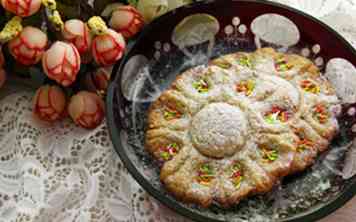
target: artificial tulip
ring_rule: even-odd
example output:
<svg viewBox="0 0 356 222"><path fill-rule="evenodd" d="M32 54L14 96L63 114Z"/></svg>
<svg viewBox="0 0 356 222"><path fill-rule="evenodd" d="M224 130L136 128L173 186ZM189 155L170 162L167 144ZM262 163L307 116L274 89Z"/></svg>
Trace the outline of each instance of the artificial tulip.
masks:
<svg viewBox="0 0 356 222"><path fill-rule="evenodd" d="M69 104L68 108L68 112L70 116L76 124L84 128L91 129L96 128L102 121L104 117L104 103L100 97L94 93L85 91L82 91L72 97Z"/></svg>
<svg viewBox="0 0 356 222"><path fill-rule="evenodd" d="M57 86L52 86L47 85L40 87L37 91L34 98L33 105L33 113L41 119L47 121L52 122L57 120L63 117L65 112L66 104L66 98L64 93L62 89Z"/></svg>
<svg viewBox="0 0 356 222"><path fill-rule="evenodd" d="M1 0L1 5L8 11L17 15L18 16L23 17L27 17L32 15L38 12L41 6L42 1L40 0Z"/></svg>
<svg viewBox="0 0 356 222"><path fill-rule="evenodd" d="M88 27L85 23L80 20L76 19L72 19L67 21L64 23L64 28L62 32L64 39L70 42L75 45L75 46L78 50L80 54L84 54L84 53L88 52L91 46L91 41L92 41L90 32Z"/></svg>
<svg viewBox="0 0 356 222"><path fill-rule="evenodd" d="M118 6L112 14L109 25L118 32L120 32L125 38L129 38L133 36L139 32L142 28L144 25L144 21L142 16L134 7L130 6Z"/></svg>
<svg viewBox="0 0 356 222"><path fill-rule="evenodd" d="M33 65L39 62L42 57L48 42L47 35L39 29L34 27L28 26L27 25L17 37L10 41L8 45L11 55L19 62L24 65Z"/></svg>
<svg viewBox="0 0 356 222"><path fill-rule="evenodd" d="M72 84L76 79L78 73L80 69L81 60L80 55L77 49L73 44L59 41L57 41L52 45L50 49L45 52L42 59L42 63L44 71L50 79L52 79L66 87Z"/></svg>
<svg viewBox="0 0 356 222"><path fill-rule="evenodd" d="M104 68L100 68L95 71L95 72L87 74L85 80L85 84L89 91L96 92L105 93L108 87L111 74L112 70L112 67L108 67Z"/></svg>
<svg viewBox="0 0 356 222"><path fill-rule="evenodd" d="M109 66L115 64L123 55L126 45L125 41L122 35L111 29L108 29L106 33L104 34L98 35L94 38L92 46L92 53L95 60L98 65L103 66Z"/></svg>

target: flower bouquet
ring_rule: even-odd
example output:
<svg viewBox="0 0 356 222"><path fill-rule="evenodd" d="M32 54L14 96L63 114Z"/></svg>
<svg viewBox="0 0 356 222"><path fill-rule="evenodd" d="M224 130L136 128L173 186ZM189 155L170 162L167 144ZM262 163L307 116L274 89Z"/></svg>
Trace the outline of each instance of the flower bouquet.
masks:
<svg viewBox="0 0 356 222"><path fill-rule="evenodd" d="M91 129L96 127L102 122L105 113L103 100L108 86L113 65L123 57L128 42L134 40L145 24L150 22L155 18L170 10L193 1L190 0L129 0L125 1L97 0L90 4L85 0L72 1L66 0L0 0L0 31L0 88L6 83L6 79L16 76L29 83L37 90L33 100L33 111L34 115L44 121L52 122L60 120L68 116L78 125L84 128Z"/></svg>

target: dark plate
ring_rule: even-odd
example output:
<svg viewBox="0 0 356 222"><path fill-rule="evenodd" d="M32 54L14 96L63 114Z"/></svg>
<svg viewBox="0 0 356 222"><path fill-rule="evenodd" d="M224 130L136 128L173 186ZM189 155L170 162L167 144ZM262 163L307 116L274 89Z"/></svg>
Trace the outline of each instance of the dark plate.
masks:
<svg viewBox="0 0 356 222"><path fill-rule="evenodd" d="M248 198L232 209L225 210L216 205L204 210L197 206L182 203L174 199L160 184L158 164L145 152L143 147L146 112L149 105L169 84L177 74L190 67L207 62L209 58L236 51L254 51L258 45L273 47L280 51L298 53L313 60L324 71L332 58L341 58L356 66L356 52L341 36L324 24L312 17L294 9L279 4L263 1L232 0L228 1L220 0L213 0L193 4L168 13L147 26L121 62L114 67L113 80L109 88L107 99L107 119L114 147L131 174L144 189L161 202L178 213L198 221L283 221L298 222L314 221L329 214L342 206L356 194L356 178L345 180L338 173L342 169L346 150L344 146L356 136L349 132L350 126L355 122L354 117L349 117L345 114L340 117L341 133L332 143L330 151L320 157L313 167L300 174L286 178L276 190L268 194ZM192 27L184 31L183 36L189 44L181 44L178 48L176 38L172 42L172 34L176 26L186 17L198 13L206 13L214 17L220 26L219 30ZM342 107L344 114L350 105Z"/></svg>

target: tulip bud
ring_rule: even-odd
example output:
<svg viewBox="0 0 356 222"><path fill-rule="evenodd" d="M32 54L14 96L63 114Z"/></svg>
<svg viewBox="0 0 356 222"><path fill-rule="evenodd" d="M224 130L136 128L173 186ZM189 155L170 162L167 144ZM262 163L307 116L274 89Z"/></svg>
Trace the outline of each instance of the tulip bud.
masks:
<svg viewBox="0 0 356 222"><path fill-rule="evenodd" d="M111 74L113 66L110 67L102 68L97 69L94 73L88 73L90 74L86 75L85 82L84 82L89 91L97 93L105 94L106 91L108 87Z"/></svg>
<svg viewBox="0 0 356 222"><path fill-rule="evenodd" d="M17 15L18 16L23 17L27 17L32 15L39 11L39 10L41 6L41 0L1 0L1 5L8 11Z"/></svg>
<svg viewBox="0 0 356 222"><path fill-rule="evenodd" d="M50 79L52 79L56 81L65 87L71 85L76 79L78 73L80 69L81 59L78 51L74 45L70 43L60 42L62 41L57 41L52 45L50 49L45 52L42 59L42 63L44 71Z"/></svg>
<svg viewBox="0 0 356 222"><path fill-rule="evenodd" d="M71 117L76 124L84 128L91 129L96 128L102 121L104 117L104 103L100 97L94 93L88 92L86 91L82 91L72 97L68 107L68 112Z"/></svg>
<svg viewBox="0 0 356 222"><path fill-rule="evenodd" d="M4 69L0 68L0 87L1 89L4 84L6 80L6 73Z"/></svg>
<svg viewBox="0 0 356 222"><path fill-rule="evenodd" d="M85 53L90 49L91 43L91 35L88 27L85 23L80 20L76 19L72 19L65 22L63 31L62 32L64 39L65 39L75 45L81 55Z"/></svg>
<svg viewBox="0 0 356 222"><path fill-rule="evenodd" d="M8 46L11 54L17 61L24 65L34 65L40 61L47 45L48 41L47 35L38 28L28 26L24 28L22 32L15 38L9 42Z"/></svg>
<svg viewBox="0 0 356 222"><path fill-rule="evenodd" d="M115 64L123 55L126 45L125 41L122 35L113 30L109 29L108 28L107 33L100 35L96 36L93 41L92 49L92 53L95 60L100 66L109 66Z"/></svg>
<svg viewBox="0 0 356 222"><path fill-rule="evenodd" d="M130 6L118 6L114 12L113 11L112 16L109 23L112 28L118 32L120 32L125 38L129 38L133 36L141 30L144 24L144 21L142 16L134 7Z"/></svg>
<svg viewBox="0 0 356 222"><path fill-rule="evenodd" d="M47 85L40 87L37 91L34 98L33 105L33 113L41 119L50 122L56 121L64 116L66 105L66 98L64 93L62 89L57 86L52 86Z"/></svg>

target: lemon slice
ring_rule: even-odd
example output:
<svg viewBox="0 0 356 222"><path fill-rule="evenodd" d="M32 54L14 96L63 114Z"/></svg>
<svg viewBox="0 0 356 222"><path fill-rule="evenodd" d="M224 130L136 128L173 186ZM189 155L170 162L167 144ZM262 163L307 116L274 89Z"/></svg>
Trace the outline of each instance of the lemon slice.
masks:
<svg viewBox="0 0 356 222"><path fill-rule="evenodd" d="M219 32L220 26L218 20L214 17L208 14L194 14L183 19L175 28L172 35L172 42L176 45L181 48L195 45L203 43L212 39L214 39L215 35Z"/></svg>
<svg viewBox="0 0 356 222"><path fill-rule="evenodd" d="M166 0L139 0L137 7L138 11L142 14L146 22L150 22L157 17L161 16L162 15L167 12L168 12L168 1Z"/></svg>
<svg viewBox="0 0 356 222"><path fill-rule="evenodd" d="M168 0L168 10L170 11L174 9L178 8L184 5L189 4L193 2L192 0Z"/></svg>
<svg viewBox="0 0 356 222"><path fill-rule="evenodd" d="M121 3L111 3L113 4L108 4L102 12L101 15L103 17L109 17L113 14L112 13L119 7L124 5Z"/></svg>

